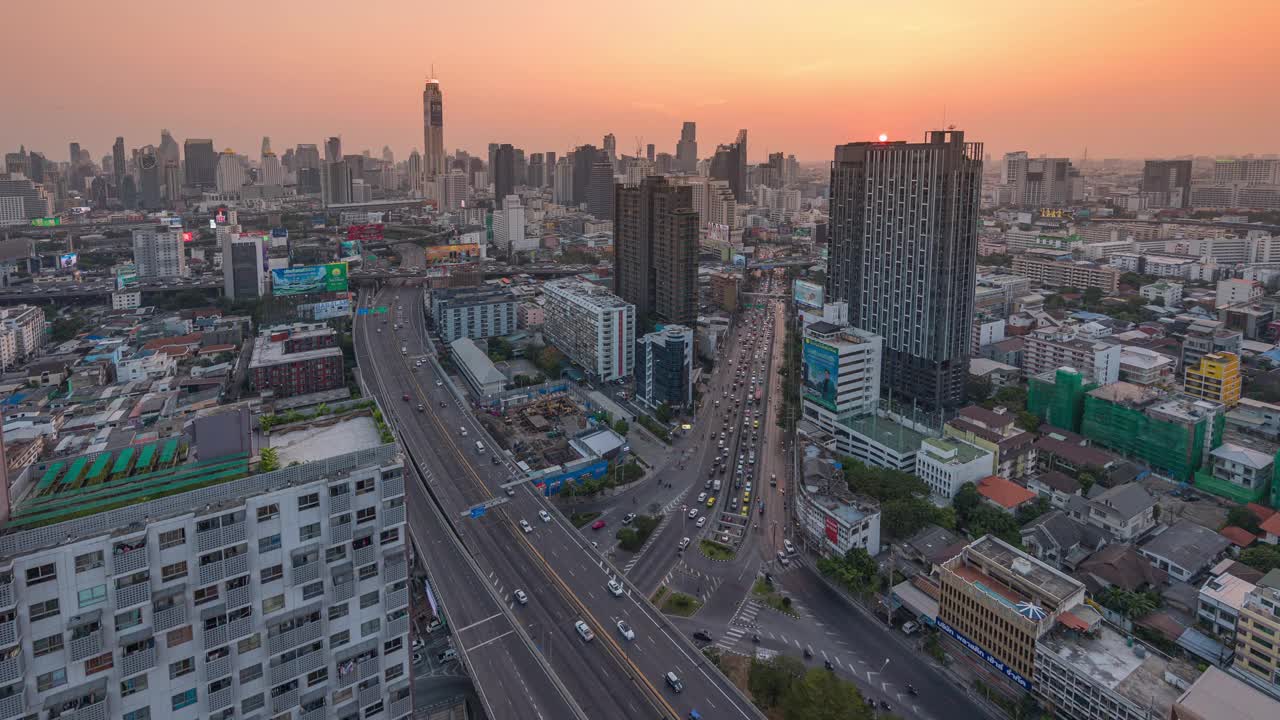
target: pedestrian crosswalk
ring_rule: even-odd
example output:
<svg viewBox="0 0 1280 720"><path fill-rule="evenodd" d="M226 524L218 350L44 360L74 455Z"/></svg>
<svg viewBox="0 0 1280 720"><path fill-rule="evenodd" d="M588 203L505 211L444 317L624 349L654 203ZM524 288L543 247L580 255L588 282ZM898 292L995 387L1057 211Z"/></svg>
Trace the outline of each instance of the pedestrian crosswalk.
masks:
<svg viewBox="0 0 1280 720"><path fill-rule="evenodd" d="M730 622L731 626L748 628L757 627L756 618L762 607L760 603L753 599L746 599L739 607Z"/></svg>
<svg viewBox="0 0 1280 720"><path fill-rule="evenodd" d="M664 514L658 525L654 530L641 548L623 567L623 573L629 573L660 535L669 518L664 509Z"/></svg>

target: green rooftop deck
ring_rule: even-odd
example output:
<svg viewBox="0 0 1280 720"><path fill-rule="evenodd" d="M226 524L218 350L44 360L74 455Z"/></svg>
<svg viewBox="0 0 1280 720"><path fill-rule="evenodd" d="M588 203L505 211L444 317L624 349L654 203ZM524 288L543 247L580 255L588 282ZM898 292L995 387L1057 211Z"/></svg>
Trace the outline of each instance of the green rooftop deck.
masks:
<svg viewBox="0 0 1280 720"><path fill-rule="evenodd" d="M143 447L135 467L136 471L144 471L150 468L155 459L157 443L152 443Z"/></svg>
<svg viewBox="0 0 1280 720"><path fill-rule="evenodd" d="M161 451L159 461L160 465L170 465L174 460L175 454L179 446L179 442L178 438L172 438L165 443Z"/></svg>
<svg viewBox="0 0 1280 720"><path fill-rule="evenodd" d="M88 472L86 479L90 484L98 484L105 476L107 467L112 460L113 454L109 451L102 453L96 457Z"/></svg>
<svg viewBox="0 0 1280 720"><path fill-rule="evenodd" d="M113 477L122 475L128 472L133 458L135 454L134 448L128 447L123 450L118 456L111 470L111 474Z"/></svg>

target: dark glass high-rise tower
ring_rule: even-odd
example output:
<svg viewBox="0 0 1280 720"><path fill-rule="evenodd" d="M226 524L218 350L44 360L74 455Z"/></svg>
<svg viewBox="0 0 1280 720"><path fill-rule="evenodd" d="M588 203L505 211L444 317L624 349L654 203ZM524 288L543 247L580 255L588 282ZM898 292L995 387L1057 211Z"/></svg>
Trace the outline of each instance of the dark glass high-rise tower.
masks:
<svg viewBox="0 0 1280 720"><path fill-rule="evenodd" d="M638 186L617 185L615 199L615 269L614 292L636 307L637 316L695 327L697 318L697 275L699 236L698 214L693 208L693 188L688 185L674 185L663 176L649 176Z"/></svg>
<svg viewBox="0 0 1280 720"><path fill-rule="evenodd" d="M494 150L491 171L493 176L495 208L501 208L503 199L509 195L514 194L516 185L515 168L515 148L509 144L501 144Z"/></svg>
<svg viewBox="0 0 1280 720"><path fill-rule="evenodd" d="M218 158L211 139L188 139L184 141L185 175L185 185L196 188L211 189L216 187L216 179Z"/></svg>
<svg viewBox="0 0 1280 720"><path fill-rule="evenodd" d="M859 142L836 147L831 172L830 260L826 287L828 299L847 302L851 325L884 337L882 388L901 401L944 412L963 402L974 303L978 220L982 173L982 143L965 142L962 130L930 131L925 142Z"/></svg>

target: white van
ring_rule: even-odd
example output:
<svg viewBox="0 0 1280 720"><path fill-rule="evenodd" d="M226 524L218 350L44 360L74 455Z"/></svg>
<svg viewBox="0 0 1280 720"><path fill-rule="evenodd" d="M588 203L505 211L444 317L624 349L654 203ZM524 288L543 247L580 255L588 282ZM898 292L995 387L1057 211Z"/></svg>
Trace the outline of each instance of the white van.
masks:
<svg viewBox="0 0 1280 720"><path fill-rule="evenodd" d="M796 551L793 545L789 539L784 539L783 543L787 554L790 555L794 555Z"/></svg>
<svg viewBox="0 0 1280 720"><path fill-rule="evenodd" d="M460 436L465 437L469 434L468 433L465 427L460 426L459 431Z"/></svg>
<svg viewBox="0 0 1280 720"><path fill-rule="evenodd" d="M476 450L478 454L484 454L485 450L484 444L480 441L476 441L475 444Z"/></svg>
<svg viewBox="0 0 1280 720"><path fill-rule="evenodd" d="M402 355L407 355L407 346L402 346Z"/></svg>

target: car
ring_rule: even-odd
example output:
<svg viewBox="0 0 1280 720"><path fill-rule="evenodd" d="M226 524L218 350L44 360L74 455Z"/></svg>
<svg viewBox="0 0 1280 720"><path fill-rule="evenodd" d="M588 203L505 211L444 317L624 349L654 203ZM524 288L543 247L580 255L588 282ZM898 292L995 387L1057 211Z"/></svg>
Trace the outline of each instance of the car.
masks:
<svg viewBox="0 0 1280 720"><path fill-rule="evenodd" d="M620 634L627 640L635 640L635 634L631 627L623 620L618 620L616 626Z"/></svg>
<svg viewBox="0 0 1280 720"><path fill-rule="evenodd" d="M607 585L609 592L616 597L622 597L624 589L622 585L617 579L610 579Z"/></svg>
<svg viewBox="0 0 1280 720"><path fill-rule="evenodd" d="M708 643L714 641L712 636L706 629L701 629L693 632L693 638L696 640Z"/></svg>
<svg viewBox="0 0 1280 720"><path fill-rule="evenodd" d="M690 543L690 538L684 537L678 542L678 550L684 550Z"/></svg>
<svg viewBox="0 0 1280 720"><path fill-rule="evenodd" d="M468 433L468 432L465 427L460 427L459 429L459 433L461 437L467 437Z"/></svg>
<svg viewBox="0 0 1280 720"><path fill-rule="evenodd" d="M506 487L505 490L505 494L509 497L515 497L515 487ZM496 456L495 459L496 461Z"/></svg>
<svg viewBox="0 0 1280 720"><path fill-rule="evenodd" d="M605 519L597 519L591 524L591 529L595 530L599 530L605 527L606 523Z"/></svg>
<svg viewBox="0 0 1280 720"><path fill-rule="evenodd" d="M420 412L425 412L424 405L420 403L420 404L417 405L417 410Z"/></svg>
<svg viewBox="0 0 1280 720"><path fill-rule="evenodd" d="M402 399L406 402L410 400L410 397L408 393L404 393L403 395L402 393Z"/></svg>
<svg viewBox="0 0 1280 720"><path fill-rule="evenodd" d="M906 621L901 628L902 632L907 635L911 635L918 631L920 626L915 621Z"/></svg>
<svg viewBox="0 0 1280 720"><path fill-rule="evenodd" d="M687 517L690 519L696 518L698 515L698 508L691 508L688 512Z"/></svg>
<svg viewBox="0 0 1280 720"><path fill-rule="evenodd" d="M713 495L712 497L708 498L706 502L706 507L710 508L714 507L716 499ZM689 516L693 518L693 515Z"/></svg>
<svg viewBox="0 0 1280 720"><path fill-rule="evenodd" d="M706 516L697 518L696 525L699 529L700 528L704 527L706 520Z"/></svg>
<svg viewBox="0 0 1280 720"><path fill-rule="evenodd" d="M419 652L414 652L412 656L412 664L416 666L422 663L424 659L423 653Z"/></svg>
<svg viewBox="0 0 1280 720"><path fill-rule="evenodd" d="M586 642L591 642L594 638L594 634L588 625L583 620L579 620L574 622L574 627L579 636Z"/></svg>
<svg viewBox="0 0 1280 720"><path fill-rule="evenodd" d="M519 524L524 533L528 534L532 532L532 527L525 519L519 520Z"/></svg>
<svg viewBox="0 0 1280 720"><path fill-rule="evenodd" d="M547 511L543 510L539 510L538 514L541 520L545 523L551 522L551 517Z"/></svg>
<svg viewBox="0 0 1280 720"><path fill-rule="evenodd" d="M521 605L526 605L528 602L528 597L526 593L521 589L516 589L513 593L514 600Z"/></svg>
<svg viewBox="0 0 1280 720"><path fill-rule="evenodd" d="M793 545L789 539L784 539L783 544L787 555L795 555L796 551Z"/></svg>
<svg viewBox="0 0 1280 720"><path fill-rule="evenodd" d="M708 496L707 493L703 492L698 495L697 502L700 503L706 502L705 501Z"/></svg>
<svg viewBox="0 0 1280 720"><path fill-rule="evenodd" d="M448 648L437 655L437 661L443 663L453 661L457 659L457 651L453 648Z"/></svg>
<svg viewBox="0 0 1280 720"><path fill-rule="evenodd" d="M681 693L683 690L683 685L681 681L675 673L670 671L665 674L664 679L667 685L676 693Z"/></svg>
<svg viewBox="0 0 1280 720"><path fill-rule="evenodd" d="M439 380L438 379L435 383L436 387L442 387L443 385L443 381Z"/></svg>

